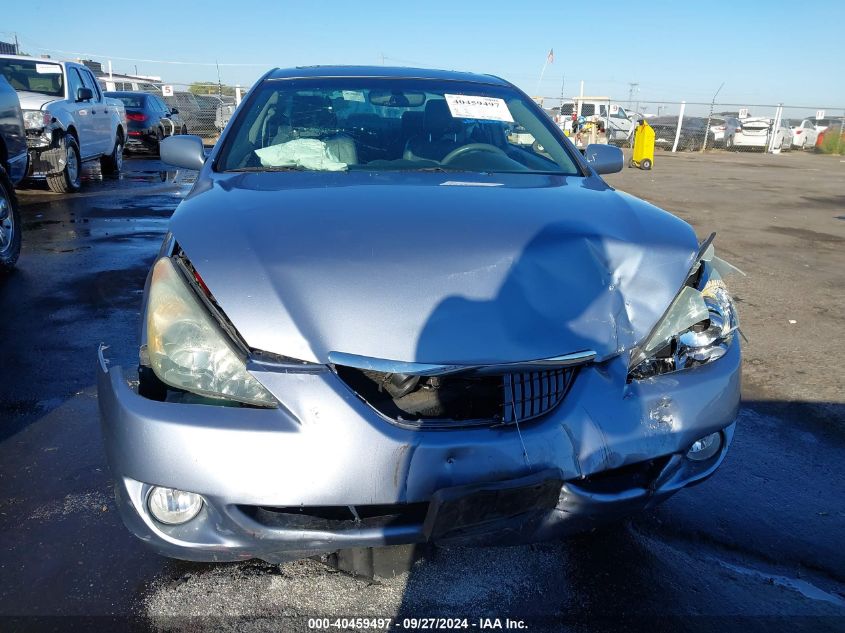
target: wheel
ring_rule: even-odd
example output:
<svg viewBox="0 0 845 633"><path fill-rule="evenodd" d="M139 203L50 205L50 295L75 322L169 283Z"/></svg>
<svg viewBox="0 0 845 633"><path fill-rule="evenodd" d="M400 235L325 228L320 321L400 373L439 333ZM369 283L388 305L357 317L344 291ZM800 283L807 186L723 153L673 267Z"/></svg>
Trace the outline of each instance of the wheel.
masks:
<svg viewBox="0 0 845 633"><path fill-rule="evenodd" d="M60 172L47 175L47 184L51 191L58 193L71 193L79 191L81 184L81 161L78 144L75 138L70 134L65 134L63 141L65 149L66 162L63 168Z"/></svg>
<svg viewBox="0 0 845 633"><path fill-rule="evenodd" d="M111 175L116 175L120 173L122 169L123 161L124 143L122 134L118 131L116 138L114 147L110 155L100 157L102 174Z"/></svg>
<svg viewBox="0 0 845 633"><path fill-rule="evenodd" d="M156 156L160 156L160 145L164 137L164 134L162 128L157 128L155 134L155 138L149 148L150 149L150 153Z"/></svg>
<svg viewBox="0 0 845 633"><path fill-rule="evenodd" d="M0 165L0 273L6 273L12 270L19 256L21 245L20 219L16 195L12 184L4 168Z"/></svg>
<svg viewBox="0 0 845 633"><path fill-rule="evenodd" d="M640 162L640 168L647 171L651 169L652 165L652 163L650 159L646 158Z"/></svg>

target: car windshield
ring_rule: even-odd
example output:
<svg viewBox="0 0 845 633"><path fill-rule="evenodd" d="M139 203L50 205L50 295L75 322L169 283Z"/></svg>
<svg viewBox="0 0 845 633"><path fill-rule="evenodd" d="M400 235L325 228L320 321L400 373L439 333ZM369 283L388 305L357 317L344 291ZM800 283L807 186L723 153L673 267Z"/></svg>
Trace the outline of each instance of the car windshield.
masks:
<svg viewBox="0 0 845 633"><path fill-rule="evenodd" d="M114 93L108 93L107 91L106 96L112 97L118 99L123 103L125 107L141 109L145 107L146 95L138 95Z"/></svg>
<svg viewBox="0 0 845 633"><path fill-rule="evenodd" d="M14 89L20 91L29 91L59 97L64 97L64 84L62 68L59 64L32 60L6 59L0 59L0 72Z"/></svg>
<svg viewBox="0 0 845 633"><path fill-rule="evenodd" d="M226 136L215 168L220 171L272 171L296 169L314 171L377 170L403 170L544 173L581 175L575 159L558 136L559 130L536 105L512 87L445 80L375 78L269 79L252 94Z"/></svg>

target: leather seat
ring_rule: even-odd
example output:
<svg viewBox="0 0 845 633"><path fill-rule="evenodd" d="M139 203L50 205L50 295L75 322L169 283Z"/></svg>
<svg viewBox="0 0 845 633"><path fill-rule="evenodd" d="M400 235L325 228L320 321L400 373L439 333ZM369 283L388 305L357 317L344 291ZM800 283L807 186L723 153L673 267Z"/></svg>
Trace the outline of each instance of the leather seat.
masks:
<svg viewBox="0 0 845 633"><path fill-rule="evenodd" d="M426 104L423 119L423 133L408 140L404 154L404 158L410 160L417 160L422 159L440 161L450 152L465 143L463 137L464 131L462 121L453 117L444 99L429 100Z"/></svg>

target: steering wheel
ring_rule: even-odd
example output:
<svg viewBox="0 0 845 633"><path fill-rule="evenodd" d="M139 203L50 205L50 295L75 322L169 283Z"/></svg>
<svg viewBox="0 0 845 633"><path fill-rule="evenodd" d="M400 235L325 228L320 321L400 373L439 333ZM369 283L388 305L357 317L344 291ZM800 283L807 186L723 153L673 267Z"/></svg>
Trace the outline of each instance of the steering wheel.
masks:
<svg viewBox="0 0 845 633"><path fill-rule="evenodd" d="M440 162L443 164L448 164L457 158L467 153L476 151L492 153L507 157L507 154L501 149L491 144L483 143L471 143L457 148L448 153Z"/></svg>

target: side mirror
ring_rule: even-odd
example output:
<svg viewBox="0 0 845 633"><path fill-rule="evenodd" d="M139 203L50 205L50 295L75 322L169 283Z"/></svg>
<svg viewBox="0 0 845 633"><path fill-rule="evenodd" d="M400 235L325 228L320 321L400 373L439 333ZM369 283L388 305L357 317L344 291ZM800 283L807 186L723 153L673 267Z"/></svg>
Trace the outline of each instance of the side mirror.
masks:
<svg viewBox="0 0 845 633"><path fill-rule="evenodd" d="M204 165L206 157L202 139L195 135L178 135L165 138L160 144L160 156L162 161L173 166L187 169L200 170Z"/></svg>
<svg viewBox="0 0 845 633"><path fill-rule="evenodd" d="M584 155L587 162L598 174L605 174L614 173L622 171L624 164L624 157L621 149L614 146L602 144L589 144L584 151Z"/></svg>
<svg viewBox="0 0 845 633"><path fill-rule="evenodd" d="M171 114L178 114L179 112L180 111L176 108L171 108Z"/></svg>
<svg viewBox="0 0 845 633"><path fill-rule="evenodd" d="M89 88L85 87L81 87L77 89L76 101L78 102L87 101L93 99L93 91Z"/></svg>

